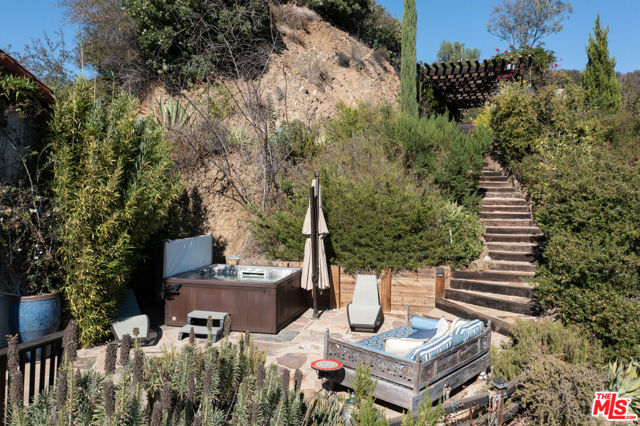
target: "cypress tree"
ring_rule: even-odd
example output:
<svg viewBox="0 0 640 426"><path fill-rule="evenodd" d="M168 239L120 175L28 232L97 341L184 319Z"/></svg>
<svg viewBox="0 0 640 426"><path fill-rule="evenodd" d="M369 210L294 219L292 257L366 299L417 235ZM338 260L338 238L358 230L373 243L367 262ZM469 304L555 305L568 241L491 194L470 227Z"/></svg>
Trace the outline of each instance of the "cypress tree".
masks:
<svg viewBox="0 0 640 426"><path fill-rule="evenodd" d="M417 90L417 70L416 49L417 17L415 0L404 0L404 8L402 20L402 35L401 58L401 107L402 111L416 117L418 116Z"/></svg>
<svg viewBox="0 0 640 426"><path fill-rule="evenodd" d="M586 48L588 59L586 67L583 74L582 83L585 90L585 98L588 106L603 112L615 112L620 110L621 104L621 89L614 70L615 64L615 58L610 58L609 56L607 35L610 27L603 28L600 24L600 17L598 13L595 23L593 36L589 34L589 42Z"/></svg>

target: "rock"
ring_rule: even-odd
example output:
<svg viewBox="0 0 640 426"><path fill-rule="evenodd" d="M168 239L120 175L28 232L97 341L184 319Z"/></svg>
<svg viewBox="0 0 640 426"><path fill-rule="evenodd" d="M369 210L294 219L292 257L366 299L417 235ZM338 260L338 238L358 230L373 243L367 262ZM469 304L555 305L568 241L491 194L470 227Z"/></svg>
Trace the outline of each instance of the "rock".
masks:
<svg viewBox="0 0 640 426"><path fill-rule="evenodd" d="M78 368L82 370L87 370L92 368L95 364L97 357L98 356L89 356L81 357L79 356L74 362L74 368Z"/></svg>
<svg viewBox="0 0 640 426"><path fill-rule="evenodd" d="M282 366L292 369L300 368L304 365L307 360L307 356L305 354L297 353L287 353L276 359L277 363Z"/></svg>

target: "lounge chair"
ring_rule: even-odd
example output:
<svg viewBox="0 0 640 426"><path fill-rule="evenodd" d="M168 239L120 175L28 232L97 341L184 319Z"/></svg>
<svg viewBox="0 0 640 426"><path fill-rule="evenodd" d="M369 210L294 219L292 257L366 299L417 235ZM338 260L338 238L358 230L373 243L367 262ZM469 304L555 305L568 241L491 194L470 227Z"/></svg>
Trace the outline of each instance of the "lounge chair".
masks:
<svg viewBox="0 0 640 426"><path fill-rule="evenodd" d="M117 340L121 340L125 334L129 334L132 338L136 338L134 330L137 329L138 333L137 337L142 340L148 339L149 329L149 317L141 312L132 288L126 288L124 294L124 298L120 306L120 313L118 317L113 319L112 324L112 331Z"/></svg>
<svg viewBox="0 0 640 426"><path fill-rule="evenodd" d="M352 303L347 306L347 315L351 330L366 331L375 332L382 323L383 319L382 308L380 304L376 276L374 275L357 275Z"/></svg>

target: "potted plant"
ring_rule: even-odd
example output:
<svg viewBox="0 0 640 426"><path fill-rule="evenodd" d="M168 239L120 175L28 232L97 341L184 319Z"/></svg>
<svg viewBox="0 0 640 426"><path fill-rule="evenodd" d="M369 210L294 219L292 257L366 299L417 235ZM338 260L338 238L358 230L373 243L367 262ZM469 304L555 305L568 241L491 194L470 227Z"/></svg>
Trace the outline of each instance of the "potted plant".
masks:
<svg viewBox="0 0 640 426"><path fill-rule="evenodd" d="M0 263L4 264L5 287L0 289L0 310L3 314L0 318L0 331L5 337L7 325L7 311L9 316L9 334L18 333L21 341L29 341L53 332L59 328L61 319L61 303L59 291L60 277L55 251L56 238L53 225L54 217L46 196L41 195L38 189L37 178L33 180L24 162L27 173L26 182L13 185L0 185Z"/></svg>

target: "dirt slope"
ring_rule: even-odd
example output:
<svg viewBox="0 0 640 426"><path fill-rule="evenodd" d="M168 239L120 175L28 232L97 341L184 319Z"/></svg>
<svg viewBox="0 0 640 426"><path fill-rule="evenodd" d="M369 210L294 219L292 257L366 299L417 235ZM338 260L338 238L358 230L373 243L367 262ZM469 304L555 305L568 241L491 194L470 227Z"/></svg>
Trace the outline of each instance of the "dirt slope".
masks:
<svg viewBox="0 0 640 426"><path fill-rule="evenodd" d="M277 121L300 119L306 123L323 122L336 114L336 104L341 102L351 106L361 101L375 104L380 102L395 103L400 89L399 80L392 66L382 57L344 32L332 26L307 9L289 6L276 11L278 27L284 35L285 48L271 57L269 68L263 78L262 85L265 89L265 97L274 105ZM223 243L225 256L240 254L244 261L264 262L252 239L248 224L249 214L235 201L221 194L220 174L211 166L204 166L183 176L189 191L196 190L201 200L205 232L210 232ZM152 97L157 98L157 91Z"/></svg>

